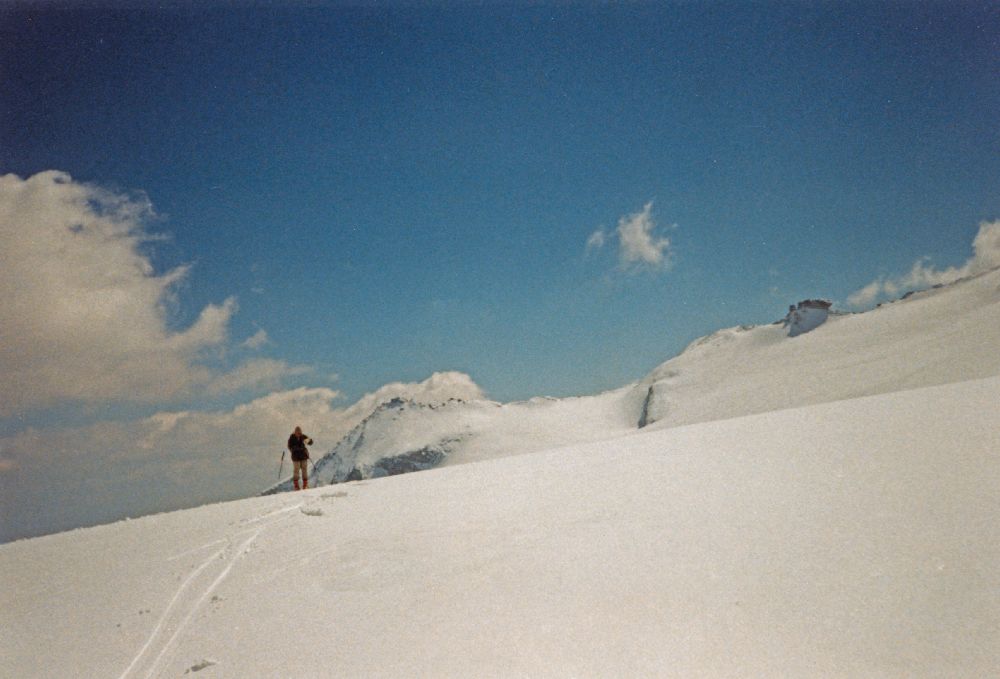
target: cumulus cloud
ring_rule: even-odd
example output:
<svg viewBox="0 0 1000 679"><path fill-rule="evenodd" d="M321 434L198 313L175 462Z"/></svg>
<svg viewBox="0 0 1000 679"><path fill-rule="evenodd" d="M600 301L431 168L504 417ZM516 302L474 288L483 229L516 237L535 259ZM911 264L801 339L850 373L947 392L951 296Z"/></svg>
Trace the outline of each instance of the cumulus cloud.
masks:
<svg viewBox="0 0 1000 679"><path fill-rule="evenodd" d="M302 366L294 366L280 360L262 358L247 361L230 372L216 376L206 387L209 394L218 394L235 392L250 388L277 388L283 378L291 376L296 376L309 373L312 369Z"/></svg>
<svg viewBox="0 0 1000 679"><path fill-rule="evenodd" d="M5 392L0 401L0 418L64 402L99 403L122 400L160 402L215 384L214 391L224 390L228 384L245 384L254 370L270 380L277 366L247 366L239 376L221 376L200 361L206 351L222 348L228 340L230 320L238 307L234 298L204 307L190 328L171 330L167 310L177 285L189 271L184 266L158 274L141 248L154 238L145 227L156 214L144 195L125 195L75 181L65 173L50 170L23 180L14 174L0 177L0 366Z"/></svg>
<svg viewBox="0 0 1000 679"><path fill-rule="evenodd" d="M616 240L618 247L619 267L624 271L657 270L668 268L672 260L673 253L671 240L665 236L656 233L657 227L652 215L653 204L649 201L641 211L621 217L615 230L611 233L601 228L590 235L586 244L587 251L600 250L612 239Z"/></svg>
<svg viewBox="0 0 1000 679"><path fill-rule="evenodd" d="M194 506L214 501L251 496L276 482L282 450L292 429L298 425L315 440L314 459L330 449L379 404L398 396L426 403L442 403L451 398L482 399L482 391L466 374L440 372L421 382L388 384L345 407L337 407L342 393L328 388L300 388L275 392L228 410L163 412L131 422L102 422L80 427L44 430L32 428L0 440L0 479L10 482L0 497L12 529L20 533L112 520L124 516ZM60 503L51 503L52 488L60 488ZM44 489L35 481L45 478Z"/></svg>
<svg viewBox="0 0 1000 679"><path fill-rule="evenodd" d="M619 219L617 230L620 246L620 259L623 266L642 265L658 268L669 262L671 242L668 238L654 235L654 230L656 225L652 218L652 202L645 205L642 211Z"/></svg>
<svg viewBox="0 0 1000 679"><path fill-rule="evenodd" d="M874 303L882 293L884 283L880 280L871 283L856 291L849 296L847 300L848 305L852 307L859 308L866 307Z"/></svg>
<svg viewBox="0 0 1000 679"><path fill-rule="evenodd" d="M603 248L607 239L607 233L602 229L600 229L591 234L586 243L586 248L588 252L592 250L599 250Z"/></svg>
<svg viewBox="0 0 1000 679"><path fill-rule="evenodd" d="M937 269L931 264L929 258L925 257L918 260L913 264L909 272L900 276L879 278L851 294L846 301L849 305L856 308L866 307L881 299L896 297L908 291L925 289L938 285L948 284L960 279L1000 267L1000 220L990 222L982 222L973 243L973 256L960 266Z"/></svg>
<svg viewBox="0 0 1000 679"><path fill-rule="evenodd" d="M266 331L262 329L258 329L258 331L253 335L245 340L241 345L246 348L253 349L257 349L269 343L270 339Z"/></svg>

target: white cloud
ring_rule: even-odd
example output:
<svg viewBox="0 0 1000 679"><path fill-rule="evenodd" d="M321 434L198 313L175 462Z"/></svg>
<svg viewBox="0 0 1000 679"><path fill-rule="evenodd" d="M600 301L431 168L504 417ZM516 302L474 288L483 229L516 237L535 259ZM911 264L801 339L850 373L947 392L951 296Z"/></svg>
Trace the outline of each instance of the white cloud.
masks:
<svg viewBox="0 0 1000 679"><path fill-rule="evenodd" d="M659 268L669 264L671 252L670 248L671 242L668 238L654 235L656 225L652 218L652 202L648 202L640 212L623 217L619 220L617 230L620 246L619 258L624 269L635 265Z"/></svg>
<svg viewBox="0 0 1000 679"><path fill-rule="evenodd" d="M606 232L602 229L597 229L588 239L586 245L586 249L588 252L592 250L599 250L603 248L606 242L607 236Z"/></svg>
<svg viewBox="0 0 1000 679"><path fill-rule="evenodd" d="M877 279L851 294L847 301L850 306L860 308L868 306L880 299L897 296L908 291L925 289L938 285L948 284L960 279L1000 267L1000 220L990 222L982 222L973 243L973 255L962 266L936 269L927 257L921 258L914 263L908 273L901 276Z"/></svg>
<svg viewBox="0 0 1000 679"><path fill-rule="evenodd" d="M194 324L184 330L169 329L167 308L177 283L188 273L185 266L158 275L140 247L154 238L144 228L156 213L143 195L126 196L76 182L64 173L49 170L24 180L15 175L0 176L0 373L5 393L0 402L0 418L64 402L101 403L120 401L163 402L227 380L199 362L206 351L225 347L230 321L238 306L233 298L203 308ZM260 364L239 369L228 381L246 383L253 372L262 372ZM271 364L268 380L274 375L276 366Z"/></svg>
<svg viewBox="0 0 1000 679"><path fill-rule="evenodd" d="M256 333L244 341L241 346L251 349L257 349L269 343L270 341L268 334L264 329L259 329Z"/></svg>
<svg viewBox="0 0 1000 679"><path fill-rule="evenodd" d="M882 291L882 281L875 281L855 292L850 295L847 300L848 305L858 308L867 306L871 304L878 298Z"/></svg>
<svg viewBox="0 0 1000 679"><path fill-rule="evenodd" d="M652 214L652 202L648 202L640 212L621 217L614 232L610 233L603 229L599 229L592 233L586 243L586 252L602 249L611 238L617 239L619 264L622 271L659 270L669 268L673 254L671 239L656 233L656 224Z"/></svg>
<svg viewBox="0 0 1000 679"><path fill-rule="evenodd" d="M481 399L483 391L464 373L438 373L420 383L395 383L384 386L347 407L335 407L341 392L327 388L301 388L276 392L225 411L193 411L163 412L131 422L102 422L80 427L57 429L29 429L0 440L0 470L9 483L0 497L5 514L21 530L51 530L53 525L66 527L84 522L106 521L123 516L198 505L208 502L254 495L276 481L282 451L293 428L300 425L315 441L313 458L321 456L381 403L399 396L427 403L442 403L450 398ZM55 492L61 501L50 502ZM284 472L290 472L286 458Z"/></svg>
<svg viewBox="0 0 1000 679"><path fill-rule="evenodd" d="M292 366L283 361L272 359L255 359L246 362L229 372L215 377L207 386L208 392L214 394L229 393L251 388L277 388L283 378L291 376L301 375L311 372L309 368L301 366Z"/></svg>

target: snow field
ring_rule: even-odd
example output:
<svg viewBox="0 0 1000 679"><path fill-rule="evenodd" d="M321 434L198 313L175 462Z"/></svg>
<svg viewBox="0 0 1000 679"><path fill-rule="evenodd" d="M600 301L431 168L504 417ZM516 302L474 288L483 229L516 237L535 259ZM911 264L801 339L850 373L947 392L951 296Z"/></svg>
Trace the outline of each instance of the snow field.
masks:
<svg viewBox="0 0 1000 679"><path fill-rule="evenodd" d="M584 677L603 676L718 677L775 676L844 677L984 677L1000 666L1000 532L1000 379L996 377L668 429L661 426L609 440L412 474L217 505L0 546L0 623L5 670L12 677L297 677Z"/></svg>

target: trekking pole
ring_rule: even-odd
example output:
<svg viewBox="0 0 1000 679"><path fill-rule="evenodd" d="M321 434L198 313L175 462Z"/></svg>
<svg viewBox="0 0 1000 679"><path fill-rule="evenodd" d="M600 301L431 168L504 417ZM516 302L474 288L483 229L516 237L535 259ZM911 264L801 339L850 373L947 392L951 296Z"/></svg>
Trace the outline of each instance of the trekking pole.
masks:
<svg viewBox="0 0 1000 679"><path fill-rule="evenodd" d="M283 465L283 461L285 456L285 452L283 449L281 457L281 461L279 465L279 471L278 480L280 481L282 474Z"/></svg>

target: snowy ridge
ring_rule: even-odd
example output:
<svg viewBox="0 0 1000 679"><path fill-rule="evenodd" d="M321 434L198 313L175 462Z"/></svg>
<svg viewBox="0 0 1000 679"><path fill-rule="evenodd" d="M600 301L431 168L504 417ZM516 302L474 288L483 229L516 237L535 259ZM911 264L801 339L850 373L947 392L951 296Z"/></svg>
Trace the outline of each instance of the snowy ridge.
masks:
<svg viewBox="0 0 1000 679"><path fill-rule="evenodd" d="M444 465L459 464L533 452L572 443L607 439L635 429L634 408L629 389L596 396L566 399L536 398L528 401L503 404L485 400L465 401L453 398L441 403L418 403L407 399L395 398L380 405L339 442L331 451L317 459L311 474L320 485L387 476ZM290 479L267 490L264 494L291 490Z"/></svg>
<svg viewBox="0 0 1000 679"><path fill-rule="evenodd" d="M682 354L658 367L636 387L645 395L644 423L676 426L984 377L1000 375L1000 270L994 270L947 286L909 294L905 298L862 314L831 314L821 326L792 338L782 325L731 328L693 342Z"/></svg>
<svg viewBox="0 0 1000 679"><path fill-rule="evenodd" d="M996 375L1000 371L1000 269L946 286L913 294L864 314L827 313L800 302L799 316L819 313L822 323L812 316L795 328L790 320L765 326L742 326L720 330L691 343L684 351L635 384L594 396L562 399L540 398L506 405L484 400L426 399L422 402L397 397L379 405L329 452L316 459L312 482L324 485L497 458L616 437L646 426L672 427ZM289 480L268 489L265 494L292 489Z"/></svg>

